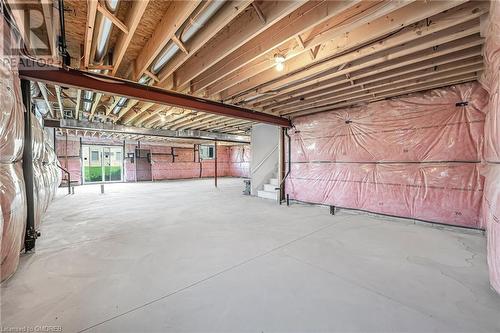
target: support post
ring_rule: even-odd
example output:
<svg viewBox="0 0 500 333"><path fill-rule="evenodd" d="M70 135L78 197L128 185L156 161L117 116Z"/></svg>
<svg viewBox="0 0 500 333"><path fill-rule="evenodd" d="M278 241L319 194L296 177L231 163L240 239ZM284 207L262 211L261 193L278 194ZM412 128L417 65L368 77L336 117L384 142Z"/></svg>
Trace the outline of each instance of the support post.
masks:
<svg viewBox="0 0 500 333"><path fill-rule="evenodd" d="M280 141L279 146L280 144L279 166L279 184L283 184L283 183L285 176L285 129L281 128L280 131ZM281 204L285 199L285 190L284 186L280 186L279 201L280 206Z"/></svg>
<svg viewBox="0 0 500 333"><path fill-rule="evenodd" d="M23 161L22 165L26 191L27 213L26 229L24 243L26 252L33 250L35 246L36 239L39 235L35 229L34 198L33 157L32 150L32 135L31 112L32 107L31 102L30 81L22 79L21 82L22 97L26 112L25 111L24 124L24 140Z"/></svg>
<svg viewBox="0 0 500 333"><path fill-rule="evenodd" d="M217 189L217 139L214 143L214 148L215 164L215 169L214 174L215 186Z"/></svg>

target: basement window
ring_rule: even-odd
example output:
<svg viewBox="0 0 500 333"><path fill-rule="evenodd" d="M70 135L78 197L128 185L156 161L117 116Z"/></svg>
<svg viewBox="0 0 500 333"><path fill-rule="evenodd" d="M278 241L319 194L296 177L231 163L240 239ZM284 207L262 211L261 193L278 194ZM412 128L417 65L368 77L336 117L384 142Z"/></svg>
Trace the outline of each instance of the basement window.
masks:
<svg viewBox="0 0 500 333"><path fill-rule="evenodd" d="M201 145L199 149L200 149L200 159L206 160L209 159L214 159L215 155L214 152L215 152L214 145Z"/></svg>

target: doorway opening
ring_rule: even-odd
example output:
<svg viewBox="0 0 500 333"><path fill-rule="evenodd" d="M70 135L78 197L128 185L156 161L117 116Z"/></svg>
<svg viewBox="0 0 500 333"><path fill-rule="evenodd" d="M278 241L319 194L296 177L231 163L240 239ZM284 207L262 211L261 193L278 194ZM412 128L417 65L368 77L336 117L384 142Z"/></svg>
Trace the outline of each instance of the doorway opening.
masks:
<svg viewBox="0 0 500 333"><path fill-rule="evenodd" d="M83 183L119 182L123 181L123 147L114 146L82 145L82 156L83 160L82 167Z"/></svg>

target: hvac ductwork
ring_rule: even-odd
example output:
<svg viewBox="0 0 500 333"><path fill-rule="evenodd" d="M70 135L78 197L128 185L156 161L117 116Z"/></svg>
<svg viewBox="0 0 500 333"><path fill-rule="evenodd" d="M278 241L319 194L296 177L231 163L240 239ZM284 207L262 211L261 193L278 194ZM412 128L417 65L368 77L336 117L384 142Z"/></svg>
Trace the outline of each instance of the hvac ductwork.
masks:
<svg viewBox="0 0 500 333"><path fill-rule="evenodd" d="M98 14L97 23L97 28L95 33L96 39L94 59L94 63L102 63L106 55L110 36L112 31L113 25L112 21L105 17L101 14ZM83 95L83 107L85 112L90 112L93 103L94 93L90 91L85 91ZM107 9L112 13L115 14L118 8L120 0L106 0L105 4ZM102 73L102 71L97 70L93 70L93 72Z"/></svg>
<svg viewBox="0 0 500 333"><path fill-rule="evenodd" d="M216 1L212 1L189 19L183 28L182 31L178 37L182 43L187 43L200 29L204 27L207 23L225 3L225 1L218 0ZM161 70L177 53L180 49L171 39L153 62L150 68L150 72L157 75ZM122 98L114 109L113 114L119 113L122 108L118 105L123 105L126 103L126 99ZM151 79L145 75L143 75L139 81L140 84L147 84Z"/></svg>

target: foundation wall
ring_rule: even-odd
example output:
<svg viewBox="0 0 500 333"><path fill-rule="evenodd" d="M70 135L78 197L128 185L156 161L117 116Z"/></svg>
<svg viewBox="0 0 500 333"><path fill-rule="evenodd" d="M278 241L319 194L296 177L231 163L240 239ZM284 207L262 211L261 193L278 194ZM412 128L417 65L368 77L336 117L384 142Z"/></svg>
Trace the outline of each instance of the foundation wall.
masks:
<svg viewBox="0 0 500 333"><path fill-rule="evenodd" d="M188 179L194 178L213 177L215 173L215 160L199 160L197 145L176 145L141 142L140 149L151 150L151 180ZM142 178L137 174L136 159L127 158L128 154L135 154L139 144L124 141L85 137L80 143L80 138L73 137L57 136L56 143L58 158L62 166L70 171L72 179L81 183L81 173L82 167L80 149L81 144L95 144L120 146L124 147L124 181L132 182ZM217 145L217 176L222 177L249 177L250 151L250 145L237 145L233 146Z"/></svg>
<svg viewBox="0 0 500 333"><path fill-rule="evenodd" d="M480 175L480 171L487 92L476 82L474 82L373 103L359 107L347 108L294 119L295 130L291 130L292 149L291 156L292 166L286 190L292 199L309 202L344 207L453 225L475 228L481 228L480 217L484 178Z"/></svg>

